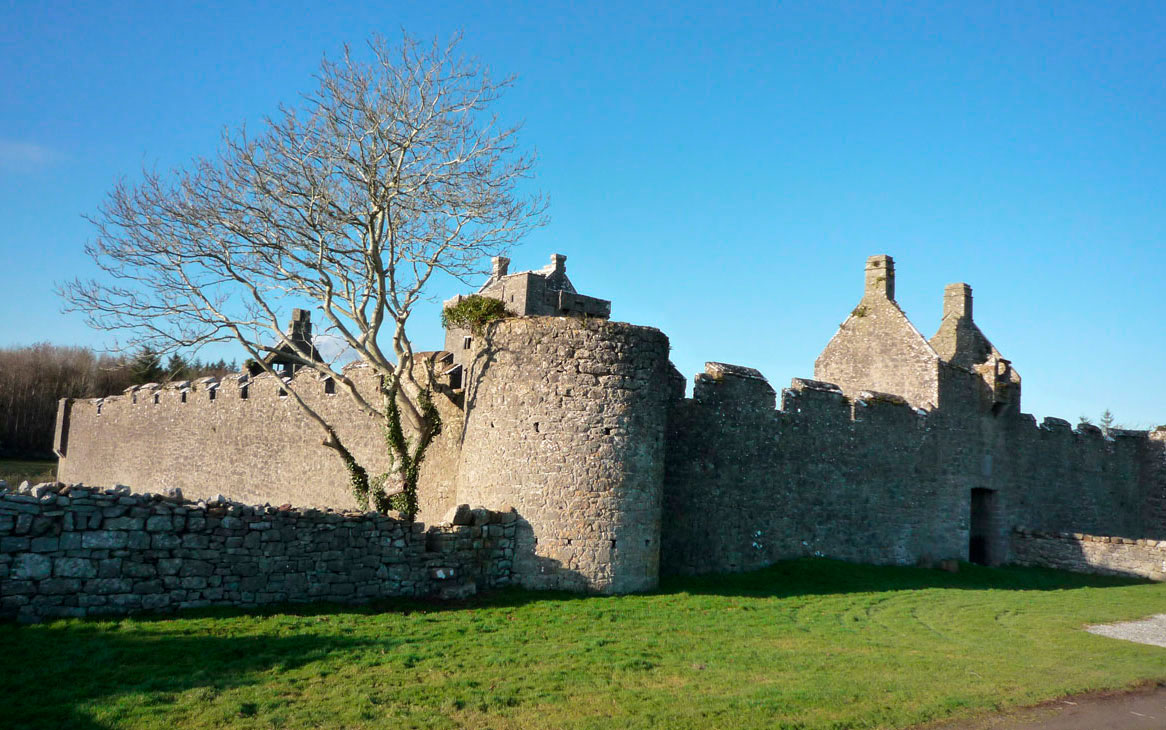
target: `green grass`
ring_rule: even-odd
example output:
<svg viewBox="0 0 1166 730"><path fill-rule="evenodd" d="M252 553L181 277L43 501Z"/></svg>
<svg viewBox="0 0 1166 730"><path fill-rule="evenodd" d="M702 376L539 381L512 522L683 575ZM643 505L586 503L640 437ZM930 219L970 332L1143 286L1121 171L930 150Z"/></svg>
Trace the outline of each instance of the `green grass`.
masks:
<svg viewBox="0 0 1166 730"><path fill-rule="evenodd" d="M410 728L889 728L1034 703L1064 694L1166 678L1166 650L1094 636L1080 629L1089 623L1131 619L1166 610L1166 586L1029 569L963 567L958 575L921 569L857 566L826 560L799 560L747 575L667 581L657 594L592 598L511 590L454 606L399 601L360 609L318 606L247 612L222 610L110 621L71 620L32 626L0 625L0 671L9 678L0 725L7 727L134 728Z"/></svg>
<svg viewBox="0 0 1166 730"><path fill-rule="evenodd" d="M4 480L12 487L19 486L21 482L27 480L34 484L49 481L54 481L57 465L57 460L30 460L0 459L0 480Z"/></svg>

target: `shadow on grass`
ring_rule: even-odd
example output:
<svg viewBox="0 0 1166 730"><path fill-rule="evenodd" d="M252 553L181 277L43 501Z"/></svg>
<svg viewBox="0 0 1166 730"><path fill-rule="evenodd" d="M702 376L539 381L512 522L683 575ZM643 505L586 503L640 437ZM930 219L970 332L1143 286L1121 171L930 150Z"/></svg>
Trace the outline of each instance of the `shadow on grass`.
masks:
<svg viewBox="0 0 1166 730"><path fill-rule="evenodd" d="M763 569L746 573L693 576L670 576L662 580L660 592L710 595L783 597L935 589L1045 591L1125 586L1150 583L1146 578L1079 574L1047 569L1010 566L991 568L961 562L956 573L919 567L862 565L821 558L805 558L781 562Z"/></svg>
<svg viewBox="0 0 1166 730"><path fill-rule="evenodd" d="M1115 587L1153 583L1143 578L1079 574L1048 569L1010 566L991 568L961 562L957 573L916 567L863 565L823 558L804 558L780 562L763 569L744 573L691 576L665 576L657 590L628 597L684 594L735 597L785 597L934 589L1044 591ZM373 615L383 613L436 613L481 608L514 608L533 603L586 601L606 598L600 595L510 588L479 594L464 600L444 601L433 599L384 599L360 605L343 605L323 603L273 605L248 609L226 608L195 609L177 614L186 617L277 616ZM136 615L136 622L170 621L175 614Z"/></svg>
<svg viewBox="0 0 1166 730"><path fill-rule="evenodd" d="M535 603L597 600L585 595L508 589L454 602L394 599L357 606L322 604L289 604L252 609L212 608L169 614L136 616L126 621L79 620L32 626L0 625L0 666L9 690L4 709L4 728L70 727L84 730L108 727L92 719L90 708L97 704L107 708L125 707L125 713L161 711L174 694L198 689L209 701L221 692L269 680L269 673L287 672L344 653L389 649L399 644L392 635L369 638L314 634L297 628L281 636L278 622L264 628L264 635L225 635L231 628L187 624L186 619L290 616L327 621L329 617L452 612L518 607ZM783 562L752 573L666 578L659 589L644 598L685 594L734 597L780 597L936 589L1042 591L1127 586L1147 581L1026 568L987 568L961 564L958 574L919 568L856 565L827 559L803 559ZM110 726L124 724L115 713ZM639 600L634 596L602 600Z"/></svg>
<svg viewBox="0 0 1166 730"><path fill-rule="evenodd" d="M221 692L261 682L265 672L286 672L328 657L336 652L373 646L390 648L394 642L305 635L283 636L212 636L202 630L185 636L181 629L171 632L123 632L118 625L93 621L72 621L63 623L29 626L0 625L0 666L7 688L1 724L4 728L67 728L83 730L121 726L124 719L114 716L109 726L95 721L87 710L97 704L123 706L127 713L157 711L174 701L173 694L195 689L200 690L199 700L211 700Z"/></svg>

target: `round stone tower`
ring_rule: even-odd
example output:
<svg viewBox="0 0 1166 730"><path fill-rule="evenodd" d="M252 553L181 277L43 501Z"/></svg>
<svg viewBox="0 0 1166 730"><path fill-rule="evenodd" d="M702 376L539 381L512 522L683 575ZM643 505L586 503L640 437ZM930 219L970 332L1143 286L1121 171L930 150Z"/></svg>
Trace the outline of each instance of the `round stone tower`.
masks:
<svg viewBox="0 0 1166 730"><path fill-rule="evenodd" d="M615 593L648 590L658 584L666 415L671 383L667 338L659 330L603 320L562 317L525 317L495 323L473 341L465 379L465 428L458 482L458 501L497 509L511 506L517 510L520 526L513 569L517 581L528 587Z"/></svg>

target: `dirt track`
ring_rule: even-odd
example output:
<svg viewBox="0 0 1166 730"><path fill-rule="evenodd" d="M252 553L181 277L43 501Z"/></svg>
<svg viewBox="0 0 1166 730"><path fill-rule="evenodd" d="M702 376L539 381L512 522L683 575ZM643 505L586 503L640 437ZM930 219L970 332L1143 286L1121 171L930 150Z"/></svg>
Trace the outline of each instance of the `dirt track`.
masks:
<svg viewBox="0 0 1166 730"><path fill-rule="evenodd" d="M1166 726L1166 683L1159 683L1123 692L1099 692L1059 699L1003 715L956 723L922 726L919 730L1163 730Z"/></svg>

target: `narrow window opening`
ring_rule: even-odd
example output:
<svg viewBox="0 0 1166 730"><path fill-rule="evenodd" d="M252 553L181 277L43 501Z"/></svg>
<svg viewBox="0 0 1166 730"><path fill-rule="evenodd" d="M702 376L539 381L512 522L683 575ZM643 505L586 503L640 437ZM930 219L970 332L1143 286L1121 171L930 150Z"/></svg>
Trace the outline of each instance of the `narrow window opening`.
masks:
<svg viewBox="0 0 1166 730"><path fill-rule="evenodd" d="M651 540L649 539L645 539L645 547L646 547L650 546ZM613 547L614 545L614 540L613 542Z"/></svg>
<svg viewBox="0 0 1166 730"><path fill-rule="evenodd" d="M286 390L280 387L279 392L279 397L283 398L287 397L288 394Z"/></svg>
<svg viewBox="0 0 1166 730"><path fill-rule="evenodd" d="M567 538L565 541L565 545L569 546L572 544L572 540L571 538Z"/></svg>
<svg viewBox="0 0 1166 730"><path fill-rule="evenodd" d="M136 392L131 395L131 400L132 404L136 405L137 403L137 396Z"/></svg>
<svg viewBox="0 0 1166 730"><path fill-rule="evenodd" d="M180 392L180 402L182 403L186 403L187 401L187 394L186 392L182 392L181 394Z"/></svg>
<svg viewBox="0 0 1166 730"><path fill-rule="evenodd" d="M240 389L240 399L248 399L248 386L242 386Z"/></svg>
<svg viewBox="0 0 1166 730"><path fill-rule="evenodd" d="M614 549L616 548L616 544L617 544L615 539L613 539L609 542L611 542L611 548Z"/></svg>
<svg viewBox="0 0 1166 730"><path fill-rule="evenodd" d="M215 400L217 392L217 388L212 388L208 390L208 399L211 401Z"/></svg>
<svg viewBox="0 0 1166 730"><path fill-rule="evenodd" d="M98 403L97 405L97 409L96 411L97 415L101 415L103 403Z"/></svg>
<svg viewBox="0 0 1166 730"><path fill-rule="evenodd" d="M604 435L610 435L612 429L610 428L604 428Z"/></svg>
<svg viewBox="0 0 1166 730"><path fill-rule="evenodd" d="M535 422L534 425L534 430L536 433L541 431L539 422Z"/></svg>
<svg viewBox="0 0 1166 730"><path fill-rule="evenodd" d="M335 382L333 378L326 378L324 382L324 390L325 394L333 395L336 392L335 387Z"/></svg>
<svg viewBox="0 0 1166 730"><path fill-rule="evenodd" d="M463 336L463 349L467 350L471 348L472 338L469 336Z"/></svg>
<svg viewBox="0 0 1166 730"><path fill-rule="evenodd" d="M160 400L160 397L158 393L154 393L153 398L153 402L154 404L158 404Z"/></svg>

